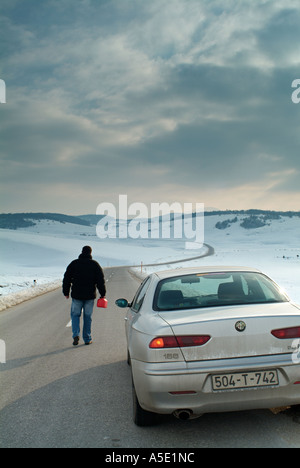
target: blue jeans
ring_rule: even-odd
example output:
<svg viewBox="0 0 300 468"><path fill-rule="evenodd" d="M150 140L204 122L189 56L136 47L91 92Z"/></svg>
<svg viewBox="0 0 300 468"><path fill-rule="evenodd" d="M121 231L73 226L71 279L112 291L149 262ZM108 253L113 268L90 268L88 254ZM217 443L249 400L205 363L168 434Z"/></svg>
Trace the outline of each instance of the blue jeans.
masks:
<svg viewBox="0 0 300 468"><path fill-rule="evenodd" d="M94 304L94 300L80 300L72 299L71 314L72 324L73 338L80 336L80 320L82 311L83 309L83 339L85 343L90 342L92 339L91 333L92 317Z"/></svg>

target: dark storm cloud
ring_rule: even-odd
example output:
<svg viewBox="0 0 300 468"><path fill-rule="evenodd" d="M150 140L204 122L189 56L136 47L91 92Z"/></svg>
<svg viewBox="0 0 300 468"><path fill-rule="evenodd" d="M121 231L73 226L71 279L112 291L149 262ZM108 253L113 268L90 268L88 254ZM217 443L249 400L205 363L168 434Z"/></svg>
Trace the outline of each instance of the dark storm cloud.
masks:
<svg viewBox="0 0 300 468"><path fill-rule="evenodd" d="M0 76L7 84L7 104L0 108L1 197L3 211L18 211L30 209L30 196L16 198L16 187L28 188L48 210L56 211L62 208L68 212L93 212L99 201L114 199L118 193L125 193L149 202L155 197L169 197L168 201L182 196L222 208L241 207L236 193L243 193L249 207L276 206L283 194L289 194L289 209L298 209L300 194L296 181L300 171L299 154L299 127L300 107L291 102L291 83L298 75L300 56L299 26L300 7L295 0L243 1L155 0L148 2L137 0L116 1L72 0L27 1L3 0L1 8L2 61ZM75 204L73 194L79 194Z"/></svg>

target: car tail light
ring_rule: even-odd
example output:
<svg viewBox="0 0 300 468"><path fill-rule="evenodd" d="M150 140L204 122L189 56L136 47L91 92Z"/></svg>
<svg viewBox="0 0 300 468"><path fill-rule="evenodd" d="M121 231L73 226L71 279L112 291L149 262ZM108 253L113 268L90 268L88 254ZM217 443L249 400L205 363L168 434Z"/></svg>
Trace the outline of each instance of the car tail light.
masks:
<svg viewBox="0 0 300 468"><path fill-rule="evenodd" d="M201 346L207 343L211 338L209 335L194 335L190 336L180 336L176 337L177 340L180 347L186 347Z"/></svg>
<svg viewBox="0 0 300 468"><path fill-rule="evenodd" d="M152 340L149 346L152 349L173 348L178 347L178 343L175 337L170 337L159 337Z"/></svg>
<svg viewBox="0 0 300 468"><path fill-rule="evenodd" d="M157 337L151 341L149 347L152 349L156 349L184 347L190 347L201 346L207 343L211 338L209 335L191 335L189 336L171 336Z"/></svg>
<svg viewBox="0 0 300 468"><path fill-rule="evenodd" d="M271 332L273 336L274 336L279 339L289 339L300 338L300 326L298 327L286 328L274 330Z"/></svg>

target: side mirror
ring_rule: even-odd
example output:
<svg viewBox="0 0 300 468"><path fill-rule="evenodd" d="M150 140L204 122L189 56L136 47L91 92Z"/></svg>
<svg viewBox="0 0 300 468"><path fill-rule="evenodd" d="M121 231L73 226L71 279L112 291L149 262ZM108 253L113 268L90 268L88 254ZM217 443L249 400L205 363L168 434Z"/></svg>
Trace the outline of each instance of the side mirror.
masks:
<svg viewBox="0 0 300 468"><path fill-rule="evenodd" d="M127 308L131 306L126 299L119 299L115 301L115 303L118 307L123 308Z"/></svg>

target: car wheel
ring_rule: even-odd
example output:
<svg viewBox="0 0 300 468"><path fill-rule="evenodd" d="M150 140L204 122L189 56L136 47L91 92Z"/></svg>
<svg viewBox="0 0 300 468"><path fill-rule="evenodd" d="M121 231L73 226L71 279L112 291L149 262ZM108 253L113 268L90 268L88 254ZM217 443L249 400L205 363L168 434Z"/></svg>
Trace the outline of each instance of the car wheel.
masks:
<svg viewBox="0 0 300 468"><path fill-rule="evenodd" d="M300 405L295 405L291 407L292 414L293 416L293 420L298 423L300 423Z"/></svg>
<svg viewBox="0 0 300 468"><path fill-rule="evenodd" d="M140 406L136 393L134 385L132 382L133 409L133 417L134 423L138 426L149 426L154 425L157 421L157 416L155 413L149 412L145 410Z"/></svg>

